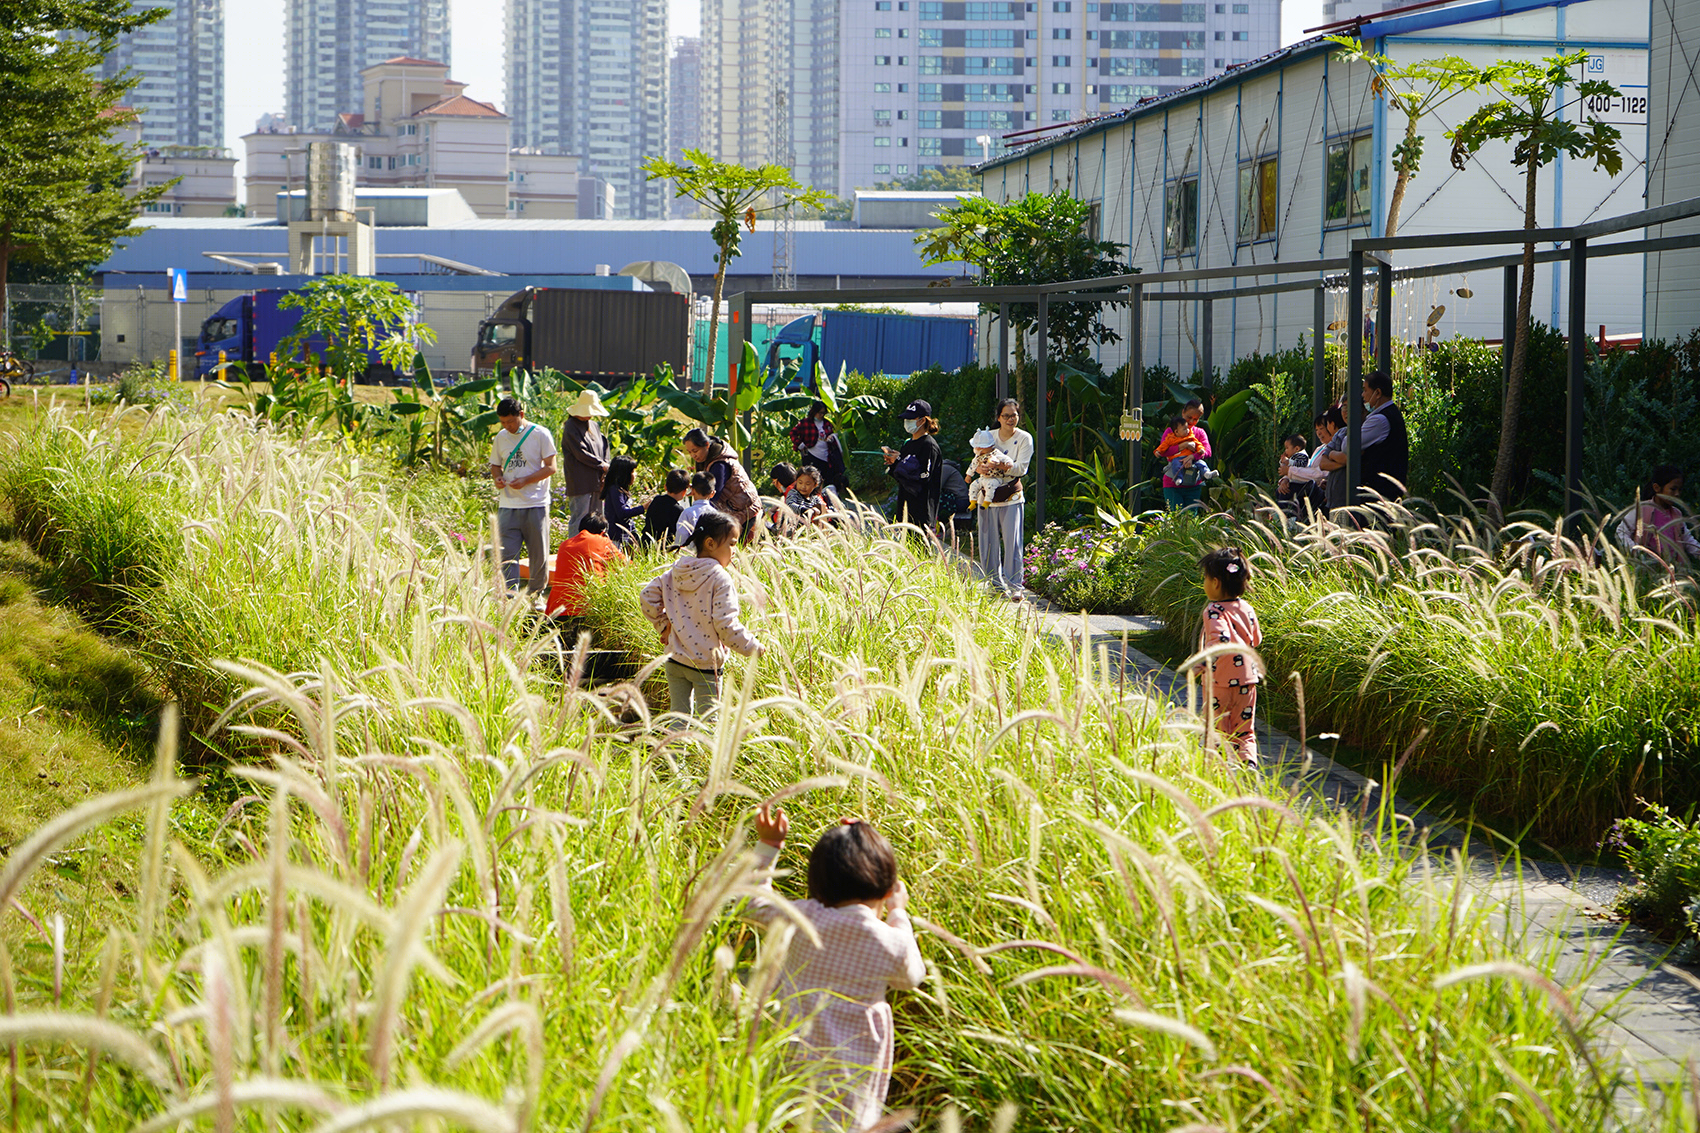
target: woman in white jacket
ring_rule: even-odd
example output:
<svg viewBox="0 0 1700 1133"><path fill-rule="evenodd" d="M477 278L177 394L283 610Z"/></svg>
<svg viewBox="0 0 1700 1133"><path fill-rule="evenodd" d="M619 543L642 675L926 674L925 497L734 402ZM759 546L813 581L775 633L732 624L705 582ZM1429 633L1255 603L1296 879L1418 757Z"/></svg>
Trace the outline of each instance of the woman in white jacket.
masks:
<svg viewBox="0 0 1700 1133"><path fill-rule="evenodd" d="M741 528L734 517L710 508L699 517L688 544L696 551L695 557L680 557L667 572L648 583L640 594L640 608L657 630L668 652L665 668L672 712L700 716L710 711L719 695L720 673L731 650L746 656L759 656L764 646L739 620L739 602L734 581L728 570Z"/></svg>

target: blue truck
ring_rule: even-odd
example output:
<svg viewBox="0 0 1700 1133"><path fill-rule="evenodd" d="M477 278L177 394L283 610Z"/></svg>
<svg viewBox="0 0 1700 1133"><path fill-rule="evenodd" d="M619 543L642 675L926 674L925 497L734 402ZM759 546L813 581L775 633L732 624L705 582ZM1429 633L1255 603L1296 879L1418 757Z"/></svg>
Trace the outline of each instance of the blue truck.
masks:
<svg viewBox="0 0 1700 1133"><path fill-rule="evenodd" d="M264 289L232 299L203 322L195 350L195 377L200 380L231 378L233 374L216 372L221 351L227 362L244 364L251 379L262 380L274 351L281 354L280 343L295 331L301 316L300 309L280 307L281 300L292 292L281 289ZM375 351L369 351L366 381L382 380L390 373ZM306 353L322 357L327 345L322 336L314 336L305 342Z"/></svg>

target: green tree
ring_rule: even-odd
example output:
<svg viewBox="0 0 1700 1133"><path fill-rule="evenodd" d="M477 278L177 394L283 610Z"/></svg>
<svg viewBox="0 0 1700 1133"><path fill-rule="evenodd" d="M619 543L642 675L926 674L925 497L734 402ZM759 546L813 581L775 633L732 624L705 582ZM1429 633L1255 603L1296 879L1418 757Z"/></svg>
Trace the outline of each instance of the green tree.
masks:
<svg viewBox="0 0 1700 1133"><path fill-rule="evenodd" d="M1524 229L1537 228L1537 182L1539 169L1563 155L1588 160L1614 177L1622 171L1621 131L1593 117L1577 114L1594 100L1616 98L1616 88L1602 80L1579 79L1573 72L1585 64L1589 53L1586 49L1533 61L1502 60L1481 67L1451 56L1441 62L1456 71L1458 79L1487 94L1490 100L1446 135L1452 141L1451 164L1460 171L1489 142L1511 143L1513 165L1523 168L1525 180ZM1494 506L1503 512L1513 471L1523 383L1527 360L1535 246L1524 244L1513 348L1503 407L1499 441L1490 488ZM1584 333L1582 328L1572 327L1571 334ZM1567 88L1574 90L1567 102Z"/></svg>
<svg viewBox="0 0 1700 1133"><path fill-rule="evenodd" d="M644 161L647 180L672 180L676 197L689 197L704 207L716 221L710 233L717 247L713 302L704 391L712 392L724 279L731 260L741 256L741 225L752 233L758 216L785 208L818 209L831 198L820 190L802 188L791 171L773 163L752 168L717 161L701 150L685 150L688 165L657 157Z"/></svg>
<svg viewBox="0 0 1700 1133"><path fill-rule="evenodd" d="M415 306L392 281L348 275L333 275L311 281L282 299L278 306L303 311L296 329L280 343L281 352L297 357L311 338L322 337L326 343L326 362L338 378L355 379L366 370L369 352L374 352L398 374L411 368L416 354L416 343L434 344L437 335L427 324L414 322Z"/></svg>
<svg viewBox="0 0 1700 1133"><path fill-rule="evenodd" d="M138 152L114 138L113 129L130 121L119 107L137 80L134 76L98 82L91 72L114 47L120 36L165 17L167 8L134 11L127 0L5 0L0 5L0 107L4 107L4 128L0 130L0 308L4 307L6 282L12 262L86 266L106 258L143 206L170 187L162 185L125 195Z"/></svg>
<svg viewBox="0 0 1700 1133"><path fill-rule="evenodd" d="M1091 206L1060 191L1049 195L1033 194L1000 204L983 197L969 197L937 214L943 227L918 232L914 238L927 265L967 263L980 269L982 283L993 285L1032 285L1131 273L1130 267L1119 256L1125 245L1099 240L1088 234ZM1118 343L1120 335L1101 318L1103 303L1057 303L1049 306L1048 335L1064 358L1078 357L1094 344ZM1037 303L1010 304L1011 323L1023 336L1035 327L1038 314ZM1018 337L1017 351L1024 350Z"/></svg>
<svg viewBox="0 0 1700 1133"><path fill-rule="evenodd" d="M1474 68L1455 56L1402 64L1371 50L1367 43L1341 36L1328 36L1329 40L1341 46L1340 58L1365 64L1371 69L1371 92L1397 114L1403 114L1405 122L1402 141L1392 150L1392 163L1396 176L1389 202L1383 236L1396 236L1399 217L1409 182L1415 178L1422 158L1424 139L1418 128L1419 120L1462 94L1475 89Z"/></svg>

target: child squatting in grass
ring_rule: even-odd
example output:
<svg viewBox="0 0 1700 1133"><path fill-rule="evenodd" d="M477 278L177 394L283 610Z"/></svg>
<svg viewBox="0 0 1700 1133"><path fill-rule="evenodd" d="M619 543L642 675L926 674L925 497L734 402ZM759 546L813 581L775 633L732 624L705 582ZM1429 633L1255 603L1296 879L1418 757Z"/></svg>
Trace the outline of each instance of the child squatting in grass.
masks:
<svg viewBox="0 0 1700 1133"><path fill-rule="evenodd" d="M1258 759L1254 725L1257 689L1262 673L1255 651L1261 644L1261 632L1255 609L1242 597L1249 582L1249 566L1237 547L1225 547L1208 552L1201 561L1202 585L1207 600L1202 619L1200 651L1230 644L1247 648L1213 654L1196 669L1202 678L1208 670L1210 703L1217 740L1231 743L1241 761L1254 766Z"/></svg>
<svg viewBox="0 0 1700 1133"><path fill-rule="evenodd" d="M665 663L672 712L700 716L710 711L719 695L721 670L731 650L750 657L761 654L763 644L740 622L737 589L728 569L741 528L736 518L713 509L701 512L688 539L696 556L681 556L667 572L647 583L640 593L640 608L658 632L669 654Z"/></svg>
<svg viewBox="0 0 1700 1133"><path fill-rule="evenodd" d="M800 929L792 936L784 964L779 992L787 1022L799 1025L799 1060L810 1067L818 1102L813 1129L836 1131L862 1130L879 1123L892 1076L894 1017L886 992L918 987L926 970L906 910L907 896L890 843L869 823L846 817L823 833L810 852L807 876L809 896L793 905L813 929L813 935ZM764 804L757 813L756 868L769 871L782 850L789 827L787 815ZM786 919L775 901L756 896L745 905L742 916L765 927ZM761 884L771 890L771 876Z"/></svg>

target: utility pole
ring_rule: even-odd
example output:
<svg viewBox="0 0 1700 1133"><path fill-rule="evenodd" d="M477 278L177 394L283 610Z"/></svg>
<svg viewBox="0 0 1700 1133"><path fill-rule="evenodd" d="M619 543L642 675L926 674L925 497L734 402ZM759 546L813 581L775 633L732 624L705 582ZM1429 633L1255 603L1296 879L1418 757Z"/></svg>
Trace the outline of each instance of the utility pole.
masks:
<svg viewBox="0 0 1700 1133"><path fill-rule="evenodd" d="M777 42L784 37L775 36L776 45L773 54L784 62L784 66L773 69L779 78L775 102L776 119L773 132L773 162L790 171L795 163L795 154L792 139L792 115L789 103L791 72L788 46ZM775 224L771 284L772 290L794 290L796 286L795 259L795 217L792 207L786 206L775 211ZM785 195L783 190L775 190L777 202L783 201Z"/></svg>

